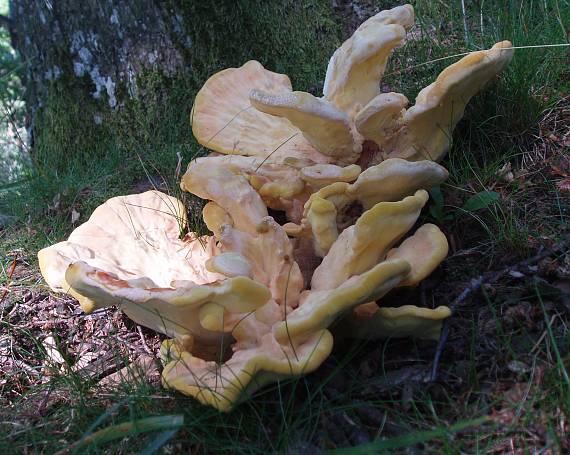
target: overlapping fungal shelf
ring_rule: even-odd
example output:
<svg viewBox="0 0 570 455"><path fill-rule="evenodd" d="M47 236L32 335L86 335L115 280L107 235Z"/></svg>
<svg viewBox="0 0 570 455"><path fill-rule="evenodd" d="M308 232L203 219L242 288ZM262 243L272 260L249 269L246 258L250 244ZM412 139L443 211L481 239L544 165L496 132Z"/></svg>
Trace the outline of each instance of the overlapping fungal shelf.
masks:
<svg viewBox="0 0 570 455"><path fill-rule="evenodd" d="M514 51L509 41L498 43L489 50L472 53L444 70L431 85L419 92L415 105L407 109L408 99L399 93L380 93L380 81L393 50L402 44L415 19L412 7L407 5L381 12L363 23L330 59L322 98L293 90L288 76L271 72L255 61L214 74L196 96L192 116L192 130L199 143L216 153L192 161L182 179L181 188L207 201L202 216L212 235L186 234L186 209L178 199L157 191L112 198L101 206L64 241L39 251L40 269L51 289L76 296L85 312L117 304L133 321L167 335L161 350L164 385L191 396L222 411L228 411L266 383L312 372L330 355L334 341L348 336L369 338L413 336L437 340L443 320L451 314L446 306L431 309L407 305L396 308L383 307L382 297L398 287L415 286L438 266L448 251L447 239L435 224L415 225L428 199L428 189L443 182L449 174L437 161L449 150L451 134L470 98L508 64ZM269 213L283 212L287 222L280 225Z"/></svg>

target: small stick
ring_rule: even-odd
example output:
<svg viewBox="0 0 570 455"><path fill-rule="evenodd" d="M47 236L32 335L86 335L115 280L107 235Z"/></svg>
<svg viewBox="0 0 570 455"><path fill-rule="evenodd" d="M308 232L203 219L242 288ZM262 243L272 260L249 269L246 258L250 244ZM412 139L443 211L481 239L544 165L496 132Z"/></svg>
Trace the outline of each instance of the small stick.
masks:
<svg viewBox="0 0 570 455"><path fill-rule="evenodd" d="M175 180L178 181L180 176L182 163L183 159L179 151L177 153L176 151L177 159L177 165L175 171Z"/></svg>
<svg viewBox="0 0 570 455"><path fill-rule="evenodd" d="M153 356L153 353L147 344L141 327L137 325L137 329L140 336L141 341L144 349L149 355Z"/></svg>
<svg viewBox="0 0 570 455"><path fill-rule="evenodd" d="M464 0L461 0L462 14L463 18L464 36L465 42L468 43L470 42L469 37L468 29L467 16L466 8Z"/></svg>

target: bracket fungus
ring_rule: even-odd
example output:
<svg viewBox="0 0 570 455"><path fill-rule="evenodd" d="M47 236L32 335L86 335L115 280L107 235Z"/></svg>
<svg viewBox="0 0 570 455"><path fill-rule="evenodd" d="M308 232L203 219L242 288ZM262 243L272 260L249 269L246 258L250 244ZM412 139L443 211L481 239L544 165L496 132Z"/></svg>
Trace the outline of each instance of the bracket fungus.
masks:
<svg viewBox="0 0 570 455"><path fill-rule="evenodd" d="M271 163L283 164L286 158L310 160L317 164L330 163L344 166L362 161L363 143L368 140L372 148L372 164L377 164L387 158L404 158L411 161L426 160L439 161L450 148L452 131L463 115L466 104L511 61L514 51L509 41L498 42L491 49L471 53L444 70L432 84L420 91L413 106L406 110L408 99L399 93L381 93L380 83L392 51L405 43L406 32L414 24L414 13L411 5L403 5L377 14L363 23L347 41L333 54L327 69L322 98L303 92L293 91L289 77L266 70L259 62L250 61L239 68L226 69L212 76L197 94L192 113L193 133L200 144L219 153L257 156Z"/></svg>
<svg viewBox="0 0 570 455"><path fill-rule="evenodd" d="M472 53L444 70L434 83L422 90L410 109L403 94L380 92L380 81L392 50L402 45L415 17L409 4L382 12L364 22L330 59L322 97L294 91L287 76L271 72L255 61L214 74L197 94L192 113L192 129L199 143L217 153L190 161L180 188L207 201L201 213L212 236L187 233L186 209L177 198L155 191L111 198L65 240L38 253L42 274L53 291L75 295L85 312L112 305L120 307L134 321L166 335L160 354L164 363L163 384L226 412L266 383L312 372L331 354L333 339L399 337L438 339L442 321L451 314L444 305L433 309L407 305L391 308L383 305L382 298L396 288L415 286L439 265L449 251L445 235L431 223L414 228L429 197L426 190L445 181L448 172L436 162L449 150L449 138L469 99L508 64L513 54L510 42L500 42L489 50ZM279 224L271 211L281 211L286 222ZM366 140L370 143L368 157L362 151Z"/></svg>

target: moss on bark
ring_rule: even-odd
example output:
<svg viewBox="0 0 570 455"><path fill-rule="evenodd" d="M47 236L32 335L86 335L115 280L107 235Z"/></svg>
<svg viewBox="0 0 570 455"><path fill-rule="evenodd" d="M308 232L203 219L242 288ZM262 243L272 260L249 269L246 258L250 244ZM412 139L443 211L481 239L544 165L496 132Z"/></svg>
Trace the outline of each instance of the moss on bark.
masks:
<svg viewBox="0 0 570 455"><path fill-rule="evenodd" d="M214 2L172 1L164 8L178 15L176 22L185 32L172 31L167 40L172 43L184 62L176 71L156 65L140 66L136 73L113 80L116 105L111 107L106 92L95 99L96 86L88 73L79 76L73 67L78 62L63 51L53 50L59 59L60 74L51 81L42 80L42 93L33 112L34 156L36 164L48 173L53 169L59 172L93 159L98 160L118 150L128 160L135 158L137 153L154 161L161 171L161 156L176 148L188 157L198 149L190 133L189 114L195 93L210 75L226 67L239 66L251 59L257 59L269 69L289 74L298 90L314 90L322 85L328 59L340 41L340 28L336 23L330 3L324 0L276 1L243 0ZM33 77L28 79L28 85L37 85ZM108 36L101 34L101 40Z"/></svg>

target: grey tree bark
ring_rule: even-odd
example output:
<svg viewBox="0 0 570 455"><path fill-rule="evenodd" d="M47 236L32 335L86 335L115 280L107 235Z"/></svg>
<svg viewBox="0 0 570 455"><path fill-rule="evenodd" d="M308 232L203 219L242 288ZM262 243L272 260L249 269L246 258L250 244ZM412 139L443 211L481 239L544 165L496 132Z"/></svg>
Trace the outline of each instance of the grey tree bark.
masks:
<svg viewBox="0 0 570 455"><path fill-rule="evenodd" d="M2 25L10 30L12 41L25 65L23 76L29 136L33 140L40 128L35 126L47 109L50 93L67 93L80 103L97 102L96 110L105 109L114 114L140 93L139 76L157 70L163 76L175 78L181 75L185 78L189 98L211 73L230 66L239 66L251 59L257 59L269 69L290 75L297 90L307 90L322 83L328 59L340 41L341 36L339 24L347 19L346 6L340 7L327 0L10 0L10 18L0 18ZM60 134L53 142L63 142Z"/></svg>
<svg viewBox="0 0 570 455"><path fill-rule="evenodd" d="M136 92L136 77L143 69L160 68L162 72L173 74L184 68L187 63L184 50L192 45L191 38L185 31L182 17L173 7L171 2L147 0L116 1L110 0L11 0L9 26L14 47L18 50L25 64L24 80L26 105L31 126L33 126L34 113L41 106L49 86L60 78L83 78L94 99L106 99L110 108L116 108L120 102L119 90L122 83L130 95Z"/></svg>

